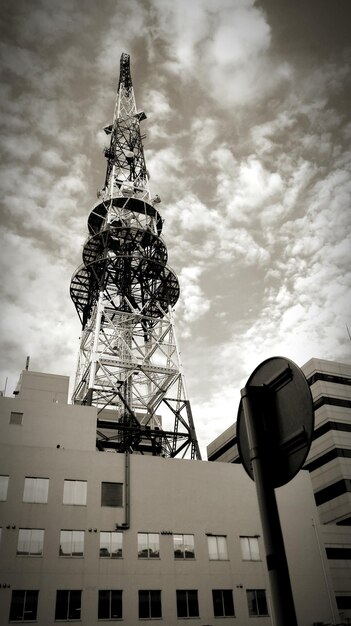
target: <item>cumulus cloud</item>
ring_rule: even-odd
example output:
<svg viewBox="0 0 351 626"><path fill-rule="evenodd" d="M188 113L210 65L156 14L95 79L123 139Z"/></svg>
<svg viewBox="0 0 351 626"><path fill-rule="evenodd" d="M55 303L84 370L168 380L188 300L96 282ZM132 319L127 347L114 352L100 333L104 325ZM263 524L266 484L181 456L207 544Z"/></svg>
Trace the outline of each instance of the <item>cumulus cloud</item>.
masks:
<svg viewBox="0 0 351 626"><path fill-rule="evenodd" d="M181 324L184 325L183 333L183 337L190 336L191 332L190 324L199 320L202 316L206 314L210 308L210 302L208 298L206 298L200 285L200 278L203 270L198 266L193 266L191 267L183 267L179 277L182 293L182 300L179 308Z"/></svg>
<svg viewBox="0 0 351 626"><path fill-rule="evenodd" d="M111 122L121 51L129 52L138 108L147 112L145 152L152 193L159 194L169 261L179 275L181 296L176 308L176 320L195 421L201 438L208 441L234 420L238 390L257 363L274 354L284 354L301 364L312 357L348 359L349 340L344 325L350 321L350 273L351 127L348 115L350 65L347 55L325 27L327 40L320 40L319 24L312 17L315 0L304 9L304 24L310 25L313 39L303 39L297 23L288 21L283 9L277 14L269 3L246 0L201 0L172 2L168 0L108 0L101 7L88 0L83 11L77 0L37 1L29 11L27 2L20 0L3 10L2 73L0 112L2 151L2 226L5 235L0 257L3 279L2 312L3 377L20 369L28 352L38 369L70 373L75 356L79 326L68 292L70 276L80 261L81 245L86 233L86 220L97 189L103 185L105 164L101 152L107 138L99 129Z"/></svg>

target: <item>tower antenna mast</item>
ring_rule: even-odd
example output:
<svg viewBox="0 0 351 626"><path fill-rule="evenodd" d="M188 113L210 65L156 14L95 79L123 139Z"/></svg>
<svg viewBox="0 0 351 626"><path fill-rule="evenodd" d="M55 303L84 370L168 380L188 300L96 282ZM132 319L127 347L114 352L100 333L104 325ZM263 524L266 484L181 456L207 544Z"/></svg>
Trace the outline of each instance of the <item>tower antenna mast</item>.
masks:
<svg viewBox="0 0 351 626"><path fill-rule="evenodd" d="M101 450L112 449L118 452L134 452L173 457L201 458L189 401L186 396L185 385L174 329L173 308L179 297L179 284L176 274L167 264L168 257L166 245L161 237L163 221L155 205L160 201L158 196L151 200L148 172L146 168L140 124L146 117L145 113L137 111L131 77L129 54L122 53L120 64L120 74L113 123L104 129L110 140L110 145L103 150L107 161L105 183L88 218L89 234L83 248L83 263L72 276L70 293L82 325L79 359L73 396L73 403L97 406L98 411L97 426L97 447Z"/></svg>

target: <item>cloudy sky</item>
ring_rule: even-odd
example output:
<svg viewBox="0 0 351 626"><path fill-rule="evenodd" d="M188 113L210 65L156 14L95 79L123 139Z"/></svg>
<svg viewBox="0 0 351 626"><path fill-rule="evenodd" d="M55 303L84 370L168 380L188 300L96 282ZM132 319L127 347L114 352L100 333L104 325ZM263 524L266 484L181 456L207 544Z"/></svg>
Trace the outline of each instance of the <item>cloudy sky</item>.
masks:
<svg viewBox="0 0 351 626"><path fill-rule="evenodd" d="M350 116L351 8L350 0L176 0L4 0L1 13L1 187L1 362L0 385L10 396L29 354L32 370L74 375L80 327L69 293L70 277L81 259L87 216L105 177L103 126L112 121L121 52L129 52L138 108L147 112L145 149L152 193L159 193L170 265L178 272L182 296L176 307L177 333L201 449L235 420L240 389L255 366L269 356L284 355L301 365L312 357L350 361L351 345L346 326L351 329L351 120Z"/></svg>

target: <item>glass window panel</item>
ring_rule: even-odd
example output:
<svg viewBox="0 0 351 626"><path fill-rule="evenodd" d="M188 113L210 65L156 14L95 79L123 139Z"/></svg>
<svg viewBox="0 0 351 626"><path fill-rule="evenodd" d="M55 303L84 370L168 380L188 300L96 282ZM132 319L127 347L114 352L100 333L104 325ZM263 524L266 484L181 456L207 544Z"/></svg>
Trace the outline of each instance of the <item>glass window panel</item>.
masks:
<svg viewBox="0 0 351 626"><path fill-rule="evenodd" d="M258 539L254 537L250 537L252 538L249 538L250 547L251 559L254 560L260 560L259 548Z"/></svg>
<svg viewBox="0 0 351 626"><path fill-rule="evenodd" d="M198 617L199 615L198 599L197 590L191 590L187 592L188 594L188 605L189 617Z"/></svg>
<svg viewBox="0 0 351 626"><path fill-rule="evenodd" d="M30 541L31 533L30 529L19 529L18 541L17 550L17 554L21 555L25 555L30 553Z"/></svg>
<svg viewBox="0 0 351 626"><path fill-rule="evenodd" d="M115 531L112 532L102 531L100 533L100 557L115 558L122 558L123 554L123 533Z"/></svg>
<svg viewBox="0 0 351 626"><path fill-rule="evenodd" d="M11 412L10 416L10 420L9 423L12 424L18 425L22 425L23 417L23 413L19 412Z"/></svg>
<svg viewBox="0 0 351 626"><path fill-rule="evenodd" d="M9 480L9 476L0 475L0 501L5 501L7 500L7 496Z"/></svg>
<svg viewBox="0 0 351 626"><path fill-rule="evenodd" d="M71 556L72 538L72 531L68 530L61 530L60 535L60 555L63 556Z"/></svg>
<svg viewBox="0 0 351 626"><path fill-rule="evenodd" d="M67 620L68 612L68 605L69 591L65 590L58 590L56 594L55 620Z"/></svg>
<svg viewBox="0 0 351 626"><path fill-rule="evenodd" d="M222 592L219 590L212 590L213 603L214 615L215 617L219 617L224 616Z"/></svg>
<svg viewBox="0 0 351 626"><path fill-rule="evenodd" d="M110 591L106 590L99 590L98 611L98 619L109 619L110 617Z"/></svg>
<svg viewBox="0 0 351 626"><path fill-rule="evenodd" d="M13 590L12 592L10 612L9 619L11 621L22 621L23 617L24 609L25 595L25 591L19 590Z"/></svg>
<svg viewBox="0 0 351 626"><path fill-rule="evenodd" d="M47 503L48 499L49 479L43 478L38 478L26 477L25 479L23 499L24 502Z"/></svg>
<svg viewBox="0 0 351 626"><path fill-rule="evenodd" d="M24 555L41 556L43 552L44 530L34 529L19 529L18 541L17 550L17 555Z"/></svg>
<svg viewBox="0 0 351 626"><path fill-rule="evenodd" d="M218 557L217 544L216 537L212 536L208 536L208 544L209 558L214 560L219 558Z"/></svg>
<svg viewBox="0 0 351 626"><path fill-rule="evenodd" d="M65 480L64 481L63 503L66 504L82 505L86 505L87 497L87 481Z"/></svg>
<svg viewBox="0 0 351 626"><path fill-rule="evenodd" d="M184 550L183 535L173 535L174 549L174 557L177 558L184 558Z"/></svg>
<svg viewBox="0 0 351 626"><path fill-rule="evenodd" d="M247 590L247 598L249 613L250 617L252 615L257 615L257 607L255 591L253 590Z"/></svg>
<svg viewBox="0 0 351 626"><path fill-rule="evenodd" d="M36 620L37 614L38 591L26 591L25 603L24 610L24 620Z"/></svg>
<svg viewBox="0 0 351 626"><path fill-rule="evenodd" d="M258 537L241 537L240 540L243 560L260 560Z"/></svg>
<svg viewBox="0 0 351 626"><path fill-rule="evenodd" d="M223 590L223 595L224 615L227 616L234 616L235 614L234 608L233 595L232 590Z"/></svg>
<svg viewBox="0 0 351 626"><path fill-rule="evenodd" d="M159 558L159 533L138 533L138 558Z"/></svg>
<svg viewBox="0 0 351 626"><path fill-rule="evenodd" d="M197 590L176 590L177 606L177 617L198 617L199 615L198 601Z"/></svg>
<svg viewBox="0 0 351 626"><path fill-rule="evenodd" d="M76 620L80 619L81 611L81 591L75 590L73 590L69 592L70 596L69 596L68 619L70 619Z"/></svg>
<svg viewBox="0 0 351 626"><path fill-rule="evenodd" d="M122 558L123 554L122 544L123 540L123 534L119 532L112 532L111 535L111 557L114 558Z"/></svg>
<svg viewBox="0 0 351 626"><path fill-rule="evenodd" d="M123 617L122 606L122 591L120 590L111 590L111 617L112 619L121 618Z"/></svg>
<svg viewBox="0 0 351 626"><path fill-rule="evenodd" d="M84 550L84 531L72 531L72 556L83 556Z"/></svg>
<svg viewBox="0 0 351 626"><path fill-rule="evenodd" d="M44 530L38 529L32 529L31 532L31 541L30 554L32 555L41 556L43 552Z"/></svg>
<svg viewBox="0 0 351 626"><path fill-rule="evenodd" d="M149 597L149 593L148 591L140 590L139 593L139 618L149 618L150 616Z"/></svg>
<svg viewBox="0 0 351 626"><path fill-rule="evenodd" d="M187 596L186 591L182 590L177 590L176 592L177 606L177 616L180 617L186 617L188 616L187 603Z"/></svg>
<svg viewBox="0 0 351 626"><path fill-rule="evenodd" d="M242 555L243 560L250 560L250 550L249 541L248 537L241 537L240 540Z"/></svg>
<svg viewBox="0 0 351 626"><path fill-rule="evenodd" d="M266 599L266 594L264 589L259 589L257 590L247 590L247 599L248 603L249 615L256 616L268 615L268 611Z"/></svg>
<svg viewBox="0 0 351 626"><path fill-rule="evenodd" d="M194 547L194 536L192 535L184 535L184 550L185 558L195 558Z"/></svg>
<svg viewBox="0 0 351 626"><path fill-rule="evenodd" d="M123 484L121 483L102 482L101 487L101 506L118 507L123 507Z"/></svg>
<svg viewBox="0 0 351 626"><path fill-rule="evenodd" d="M261 615L268 615L268 612L266 598L265 590L256 590L257 605L258 609L258 614Z"/></svg>
<svg viewBox="0 0 351 626"><path fill-rule="evenodd" d="M111 533L102 531L101 533L100 531L100 557L111 557Z"/></svg>
<svg viewBox="0 0 351 626"><path fill-rule="evenodd" d="M139 590L139 618L158 618L162 617L161 598L161 591L157 590Z"/></svg>
<svg viewBox="0 0 351 626"><path fill-rule="evenodd" d="M161 601L161 591L155 590L151 591L150 592L150 611L151 615L150 616L154 618L161 618L162 616Z"/></svg>
<svg viewBox="0 0 351 626"><path fill-rule="evenodd" d="M138 558L148 558L148 538L147 533L138 533Z"/></svg>
<svg viewBox="0 0 351 626"><path fill-rule="evenodd" d="M12 593L9 621L30 621L36 620L37 615L38 591L34 590L22 591L24 590L14 590Z"/></svg>
<svg viewBox="0 0 351 626"><path fill-rule="evenodd" d="M159 556L159 534L153 533L149 533L148 538L149 546L149 558L158 558Z"/></svg>
<svg viewBox="0 0 351 626"><path fill-rule="evenodd" d="M218 536L217 538L218 552L218 558L221 560L227 560L228 558L226 537L222 536Z"/></svg>

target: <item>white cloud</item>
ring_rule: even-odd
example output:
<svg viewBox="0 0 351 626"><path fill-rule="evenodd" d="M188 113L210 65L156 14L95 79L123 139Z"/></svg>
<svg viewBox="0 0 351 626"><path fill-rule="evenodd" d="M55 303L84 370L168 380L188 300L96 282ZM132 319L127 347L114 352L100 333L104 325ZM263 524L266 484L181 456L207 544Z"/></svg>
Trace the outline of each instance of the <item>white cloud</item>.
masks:
<svg viewBox="0 0 351 626"><path fill-rule="evenodd" d="M208 298L206 298L199 283L202 272L202 269L198 266L194 266L190 267L183 267L180 273L179 280L181 287L181 300L179 304L179 311L181 318L180 322L183 327L198 321L201 317L207 313L210 308L210 302ZM185 331L183 330L183 336L190 336L191 332L190 326Z"/></svg>

